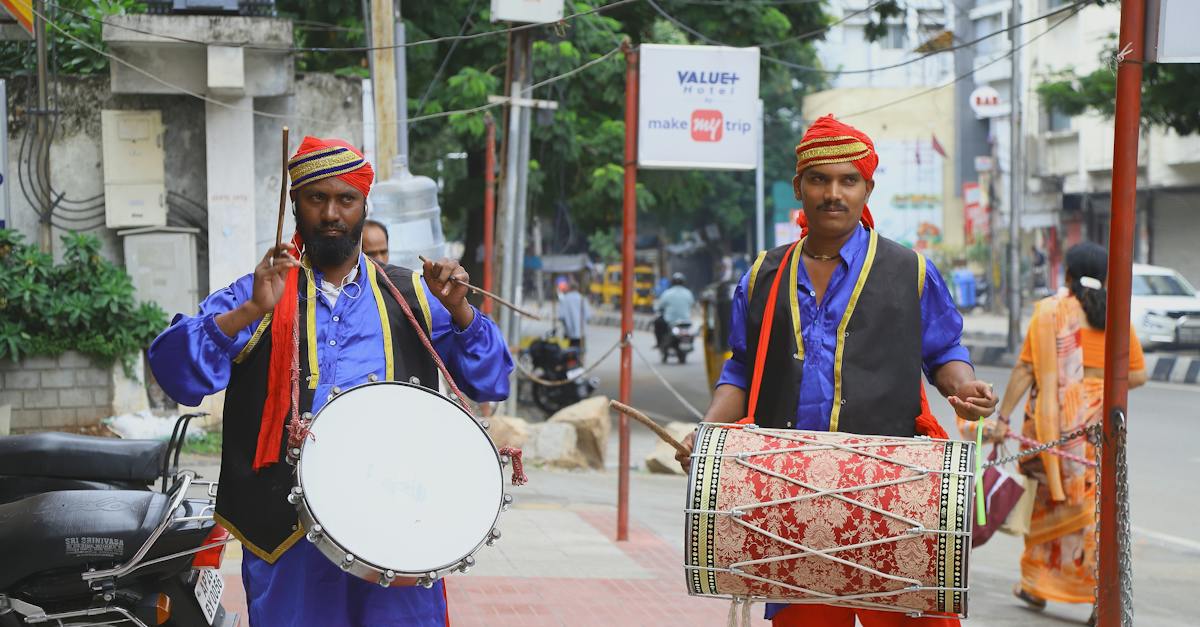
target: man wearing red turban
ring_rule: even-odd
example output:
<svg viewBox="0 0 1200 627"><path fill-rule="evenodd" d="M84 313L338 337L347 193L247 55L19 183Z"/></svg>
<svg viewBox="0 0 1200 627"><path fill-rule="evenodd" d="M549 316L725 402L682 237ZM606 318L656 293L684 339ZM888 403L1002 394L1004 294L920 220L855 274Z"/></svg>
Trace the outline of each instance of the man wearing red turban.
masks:
<svg viewBox="0 0 1200 627"><path fill-rule="evenodd" d="M717 422L753 422L761 427L901 436L925 435L947 437L925 403L922 372L934 383L962 418L990 416L997 401L988 384L976 380L966 349L960 345L962 320L937 269L927 259L877 233L866 203L875 187L874 173L879 161L873 142L865 134L827 114L809 128L796 149L795 195L803 204L801 240L762 253L735 290L729 341L733 356L726 362L704 421ZM958 624L954 618L911 619L900 613L817 605L768 604L767 616L778 626L854 627L856 617L865 627L942 626Z"/></svg>
<svg viewBox="0 0 1200 627"><path fill-rule="evenodd" d="M513 366L509 351L495 324L465 301L467 288L450 279L469 280L464 269L454 261L425 262L422 275L405 268L376 264L361 254L361 239L374 172L359 150L342 140L305 137L288 167L297 232L290 242L269 250L252 273L206 297L197 316L176 315L172 325L155 340L149 352L151 368L164 391L183 405L197 406L203 397L226 389L220 489L215 518L244 544L243 573L251 625L281 626L322 625L447 625L445 585L382 587L344 572L304 538L294 507L284 499L292 485L291 466L280 462L282 448L304 413L316 414L335 393L374 380L404 380L438 390L435 358L423 348L426 337L464 393L478 401L499 401L508 396L508 376Z"/></svg>

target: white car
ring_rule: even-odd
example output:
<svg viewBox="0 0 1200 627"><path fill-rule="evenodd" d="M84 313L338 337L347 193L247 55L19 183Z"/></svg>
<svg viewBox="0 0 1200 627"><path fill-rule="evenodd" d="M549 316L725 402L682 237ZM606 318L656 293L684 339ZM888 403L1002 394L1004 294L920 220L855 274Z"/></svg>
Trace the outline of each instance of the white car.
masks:
<svg viewBox="0 0 1200 627"><path fill-rule="evenodd" d="M1200 346L1200 296L1184 277L1170 268L1139 264L1134 264L1132 282L1131 319L1143 348L1166 347L1191 347Z"/></svg>

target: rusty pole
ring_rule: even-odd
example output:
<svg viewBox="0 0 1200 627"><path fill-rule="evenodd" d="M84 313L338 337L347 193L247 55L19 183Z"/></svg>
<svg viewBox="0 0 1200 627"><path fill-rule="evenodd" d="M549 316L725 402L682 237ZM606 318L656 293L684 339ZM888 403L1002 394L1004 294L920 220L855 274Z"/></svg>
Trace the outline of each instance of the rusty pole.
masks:
<svg viewBox="0 0 1200 627"><path fill-rule="evenodd" d="M633 329L633 289L636 225L637 134L638 120L638 51L631 47L628 39L621 44L627 63L625 108L625 129L622 262L621 333L623 339L631 338ZM628 541L629 497L629 465L630 461L629 438L629 418L624 414L619 414L619 465L617 541ZM631 394L632 347L627 343L621 347L619 401L629 406Z"/></svg>
<svg viewBox="0 0 1200 627"><path fill-rule="evenodd" d="M1119 43L1114 133L1114 151L1108 271L1103 420L1100 472L1099 573L1097 592L1097 626L1102 627L1118 627L1125 623L1125 614L1133 609L1123 607L1122 591L1130 574L1122 566L1122 548L1128 549L1128 526L1121 527L1119 520L1129 514L1118 510L1128 506L1127 498L1122 504L1118 497L1118 460L1124 456L1129 357L1130 306L1135 219L1137 164L1144 50L1145 0L1123 0Z"/></svg>
<svg viewBox="0 0 1200 627"><path fill-rule="evenodd" d="M484 225L483 242L484 246L482 286L485 291L494 292L493 277L495 214L496 138L495 120L488 112L485 116L486 134L485 169L484 212ZM492 302L491 298L484 298L481 304L481 309L483 313L490 316L492 312Z"/></svg>

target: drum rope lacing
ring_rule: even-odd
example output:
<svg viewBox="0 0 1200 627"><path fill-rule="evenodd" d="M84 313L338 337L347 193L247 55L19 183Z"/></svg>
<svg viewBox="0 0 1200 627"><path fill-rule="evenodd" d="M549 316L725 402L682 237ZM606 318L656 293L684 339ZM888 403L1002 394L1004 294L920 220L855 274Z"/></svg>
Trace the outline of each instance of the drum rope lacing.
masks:
<svg viewBox="0 0 1200 627"><path fill-rule="evenodd" d="M927 468L864 450L868 448L929 445L934 443L927 438L883 440L853 444L821 442L800 436L773 433L772 437L809 445L749 452L697 456L709 458L733 458L735 463L810 491L799 496L724 510L709 510L685 509L685 513L729 516L735 524L792 548L799 552L780 556L735 562L724 568L686 566L690 570L717 571L810 595L808 599L788 603L835 603L845 606L905 613L917 617L922 612L870 602L864 599L892 596L913 592L932 591L966 592L967 588L925 586L920 580L892 575L833 555L837 552L900 541L926 534L969 536L969 532L960 532L926 528L919 522L881 509L844 495L848 493L880 488L916 480L931 474L974 474ZM817 549L792 541L745 521L743 515L753 509L814 499L823 496L831 497L893 519L910 527L903 534L856 544ZM748 461L749 457L815 450L840 450L890 463L918 474L845 488L823 489ZM905 587L893 590L842 595L824 593L745 572L743 568L759 564L817 556L885 579L903 583ZM748 613L752 598L734 597L730 612L730 625L735 625L736 608L741 604L743 614ZM750 425L741 428L756 428Z"/></svg>

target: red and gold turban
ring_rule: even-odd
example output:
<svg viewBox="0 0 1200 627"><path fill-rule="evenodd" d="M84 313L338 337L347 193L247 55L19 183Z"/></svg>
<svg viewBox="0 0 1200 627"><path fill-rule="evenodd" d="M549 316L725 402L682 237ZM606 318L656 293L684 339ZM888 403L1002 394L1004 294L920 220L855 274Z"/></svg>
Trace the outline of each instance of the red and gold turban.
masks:
<svg viewBox="0 0 1200 627"><path fill-rule="evenodd" d="M266 398L253 467L257 470L276 463L280 457L284 426L289 414L298 421L299 408L295 407L291 393L296 373L296 348L293 337L297 323L299 269L293 269L286 277L282 296L271 314L271 351ZM306 185L327 178L336 177L357 189L365 196L369 195L374 178L373 168L358 149L341 139L323 139L305 136L295 155L288 162L290 189L293 193ZM290 253L298 257L303 242L298 231L292 238L294 248Z"/></svg>
<svg viewBox="0 0 1200 627"><path fill-rule="evenodd" d="M797 160L796 171L798 178L807 169L814 166L838 163L851 163L867 181L873 180L879 161L873 142L867 135L856 129L835 119L831 113L818 119L809 127L796 149ZM861 222L869 228L874 228L874 222L868 208L864 205ZM807 232L807 222L805 214L801 210L797 223Z"/></svg>
<svg viewBox="0 0 1200 627"><path fill-rule="evenodd" d="M306 185L326 178L337 177L362 192L364 196L368 195L374 179L373 168L360 151L345 141L338 139L322 139L306 135L295 155L288 161L288 170L291 183L290 190L295 191Z"/></svg>

